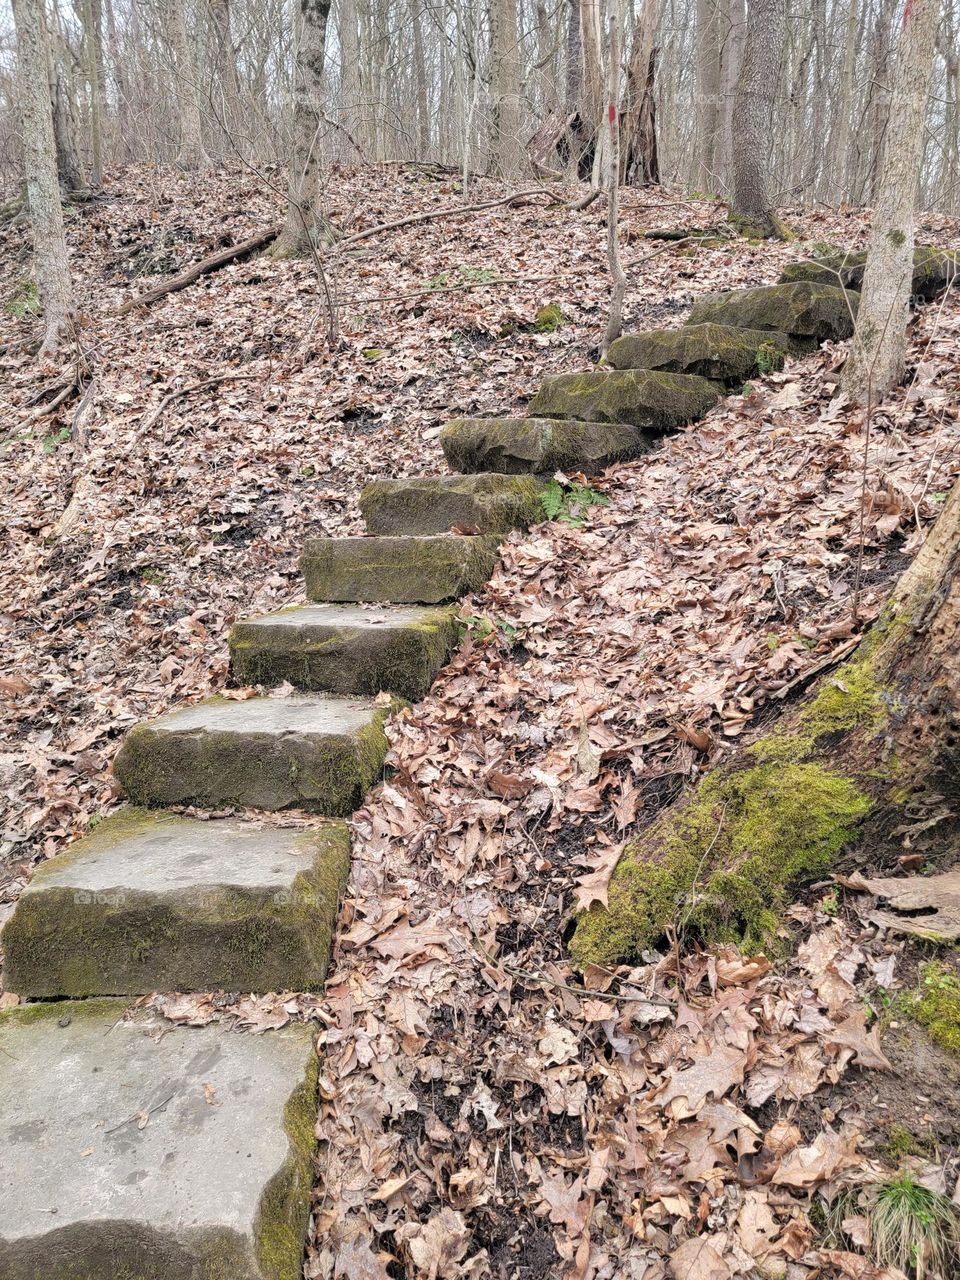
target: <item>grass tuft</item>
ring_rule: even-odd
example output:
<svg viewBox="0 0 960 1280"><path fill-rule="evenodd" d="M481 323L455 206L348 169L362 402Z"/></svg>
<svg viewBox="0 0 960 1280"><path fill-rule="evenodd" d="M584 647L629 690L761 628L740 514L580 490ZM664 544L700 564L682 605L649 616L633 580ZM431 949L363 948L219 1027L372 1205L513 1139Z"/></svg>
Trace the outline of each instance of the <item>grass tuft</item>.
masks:
<svg viewBox="0 0 960 1280"><path fill-rule="evenodd" d="M960 1265L960 1213L946 1196L925 1186L910 1172L904 1170L891 1178L862 1186L858 1192L853 1188L839 1196L832 1206L831 1216L836 1236L842 1236L842 1220L850 1213L860 1213L868 1218L870 1226L870 1253L872 1261L881 1268L896 1268L917 1280L935 1276L955 1276Z"/></svg>

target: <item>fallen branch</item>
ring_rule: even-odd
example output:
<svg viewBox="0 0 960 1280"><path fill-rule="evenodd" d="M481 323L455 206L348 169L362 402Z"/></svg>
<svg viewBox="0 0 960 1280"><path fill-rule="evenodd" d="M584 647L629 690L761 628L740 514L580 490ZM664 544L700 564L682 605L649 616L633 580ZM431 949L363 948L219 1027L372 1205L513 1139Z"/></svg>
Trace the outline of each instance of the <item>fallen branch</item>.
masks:
<svg viewBox="0 0 960 1280"><path fill-rule="evenodd" d="M379 234L432 220L448 217L457 217L512 203L518 200L536 195L551 194L539 188L514 193L506 197L469 206L449 207L411 216L375 226L353 234L337 242L336 248L340 249L367 239Z"/></svg>
<svg viewBox="0 0 960 1280"><path fill-rule="evenodd" d="M178 398L219 384L229 380L262 380L262 373L250 373L228 372L176 389L165 396L155 411L149 416L141 420L139 431L144 432L150 430L159 420L166 408Z"/></svg>
<svg viewBox="0 0 960 1280"><path fill-rule="evenodd" d="M274 226L237 244L227 247L204 259L186 271L170 280L129 300L120 306L114 314L118 316L126 314L140 306L146 306L173 292L181 290L205 275L211 273L232 262L248 256L272 241L280 234L280 226Z"/></svg>

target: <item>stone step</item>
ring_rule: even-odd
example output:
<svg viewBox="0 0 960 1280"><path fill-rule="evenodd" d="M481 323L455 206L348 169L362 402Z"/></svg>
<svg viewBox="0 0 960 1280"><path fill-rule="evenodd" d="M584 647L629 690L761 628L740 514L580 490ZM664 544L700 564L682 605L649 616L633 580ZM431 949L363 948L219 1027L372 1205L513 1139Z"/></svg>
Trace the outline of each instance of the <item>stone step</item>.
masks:
<svg viewBox="0 0 960 1280"><path fill-rule="evenodd" d="M789 264L780 277L780 283L793 283L803 281L846 287L859 290L862 284L867 256L865 252L845 252L838 250L815 258ZM914 260L911 289L913 296L928 301L960 278L960 252L918 245L914 251Z"/></svg>
<svg viewBox="0 0 960 1280"><path fill-rule="evenodd" d="M236 623L230 634L231 675L239 683L274 687L287 681L297 689L345 694L376 694L384 690L413 701L423 697L460 639L455 610L396 605L363 606L327 603L295 607Z"/></svg>
<svg viewBox="0 0 960 1280"><path fill-rule="evenodd" d="M226 806L247 806L270 811L296 807L336 817L350 815L379 776L388 745L383 729L384 720L398 704L383 705L368 699L309 694L286 697L233 700L218 696L130 730L114 763L114 774L133 803L147 806L192 805L213 810Z"/></svg>
<svg viewBox="0 0 960 1280"><path fill-rule="evenodd" d="M306 541L301 560L307 595L313 601L350 602L442 603L476 591L488 580L496 563L499 535L464 536L440 534L431 536L318 538Z"/></svg>
<svg viewBox="0 0 960 1280"><path fill-rule="evenodd" d="M100 1280L299 1280L309 1212L315 1142L317 1062L313 1028L299 1023L257 1035L226 1030L215 1024L200 1028L178 1027L145 1010L122 1022L126 1001L93 1000L21 1006L0 1014L0 1271L3 1280Z"/></svg>
<svg viewBox="0 0 960 1280"><path fill-rule="evenodd" d="M108 817L89 835L37 868L2 933L5 986L19 995L34 998L138 994L155 991L320 991L326 974L339 896L349 869L350 835L345 823L331 820L311 829L262 826L230 820L202 821L130 808Z"/></svg>
<svg viewBox="0 0 960 1280"><path fill-rule="evenodd" d="M721 398L724 389L717 383L690 375L640 369L619 371L597 370L548 377L529 405L531 415L560 418L574 418L597 423L624 423L656 433L672 431L705 415Z"/></svg>
<svg viewBox="0 0 960 1280"><path fill-rule="evenodd" d="M607 350L606 361L615 369L641 368L691 374L732 385L741 384L751 377L782 368L785 355L793 351L793 344L787 335L770 330L747 330L719 324L706 323L673 329L627 334L615 340Z"/></svg>
<svg viewBox="0 0 960 1280"><path fill-rule="evenodd" d="M551 474L556 471L582 471L592 476L616 462L636 457L652 448L654 441L641 429L625 424L606 424L549 418L521 418L489 419L461 418L449 422L441 432L440 442L449 465L456 470L467 473L485 472Z"/></svg>
<svg viewBox="0 0 960 1280"><path fill-rule="evenodd" d="M434 535L452 531L478 533L504 533L514 528L525 528L544 519L541 498L544 483L533 476L481 473L467 476L418 476L401 479L382 479L369 482L360 495L360 507L369 533L380 535Z"/></svg>
<svg viewBox="0 0 960 1280"><path fill-rule="evenodd" d="M804 281L756 288L735 290L706 298L691 309L686 325L717 323L746 329L771 330L787 334L805 348L812 349L827 339L842 340L852 336L860 294L825 284Z"/></svg>

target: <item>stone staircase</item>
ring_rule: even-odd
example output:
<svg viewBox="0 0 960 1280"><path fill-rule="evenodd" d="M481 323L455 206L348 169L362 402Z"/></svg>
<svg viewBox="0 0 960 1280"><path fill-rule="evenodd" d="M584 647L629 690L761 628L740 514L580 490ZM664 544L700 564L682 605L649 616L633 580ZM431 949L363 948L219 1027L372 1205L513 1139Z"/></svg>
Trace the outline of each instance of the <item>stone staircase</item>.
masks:
<svg viewBox="0 0 960 1280"><path fill-rule="evenodd" d="M215 697L132 729L115 761L115 774L132 803L36 872L2 934L5 984L26 1002L0 1016L0 1280L261 1280L299 1277L313 1178L317 1064L311 1029L297 1023L260 1036L166 1024L143 1008L124 1019L129 998L153 991L320 991L350 857L349 817L381 774L387 749L384 721L399 705L423 696L457 643L456 598L480 588L493 570L500 535L542 520L541 491L555 469L591 473L651 449L662 435L704 415L729 389L826 338L849 337L857 296L819 281L805 279L698 303L684 329L623 336L610 349L607 369L547 378L526 419L457 419L440 436L445 457L460 474L372 481L359 498L369 536L310 540L302 554L309 604L238 622L230 633L231 678L238 685L294 686L291 696ZM201 821L171 814L163 806L311 811L315 825L284 827L231 817Z"/></svg>

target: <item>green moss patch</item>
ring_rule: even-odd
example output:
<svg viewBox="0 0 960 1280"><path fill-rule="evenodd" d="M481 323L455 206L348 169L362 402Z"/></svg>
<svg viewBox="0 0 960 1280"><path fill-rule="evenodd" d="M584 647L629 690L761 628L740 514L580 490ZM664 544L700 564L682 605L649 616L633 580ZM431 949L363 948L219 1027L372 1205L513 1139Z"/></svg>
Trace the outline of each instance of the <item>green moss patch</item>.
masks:
<svg viewBox="0 0 960 1280"><path fill-rule="evenodd" d="M953 970L941 964L930 963L923 966L920 972L920 981L917 994L911 997L907 1013L910 1018L924 1028L932 1040L943 1049L953 1054L960 1055L960 980Z"/></svg>
<svg viewBox="0 0 960 1280"><path fill-rule="evenodd" d="M789 895L798 885L824 870L870 808L870 801L851 780L813 763L783 763L779 761L755 765L735 772L709 774L687 801L655 821L649 831L627 848L610 881L607 910L595 906L579 919L571 950L578 963L612 964L632 959L671 929L681 928L707 941L729 940L748 948L769 945Z"/></svg>
<svg viewBox="0 0 960 1280"><path fill-rule="evenodd" d="M542 333L551 333L561 328L565 322L565 317L559 305L554 302L540 307L537 312L532 327L535 332Z"/></svg>

